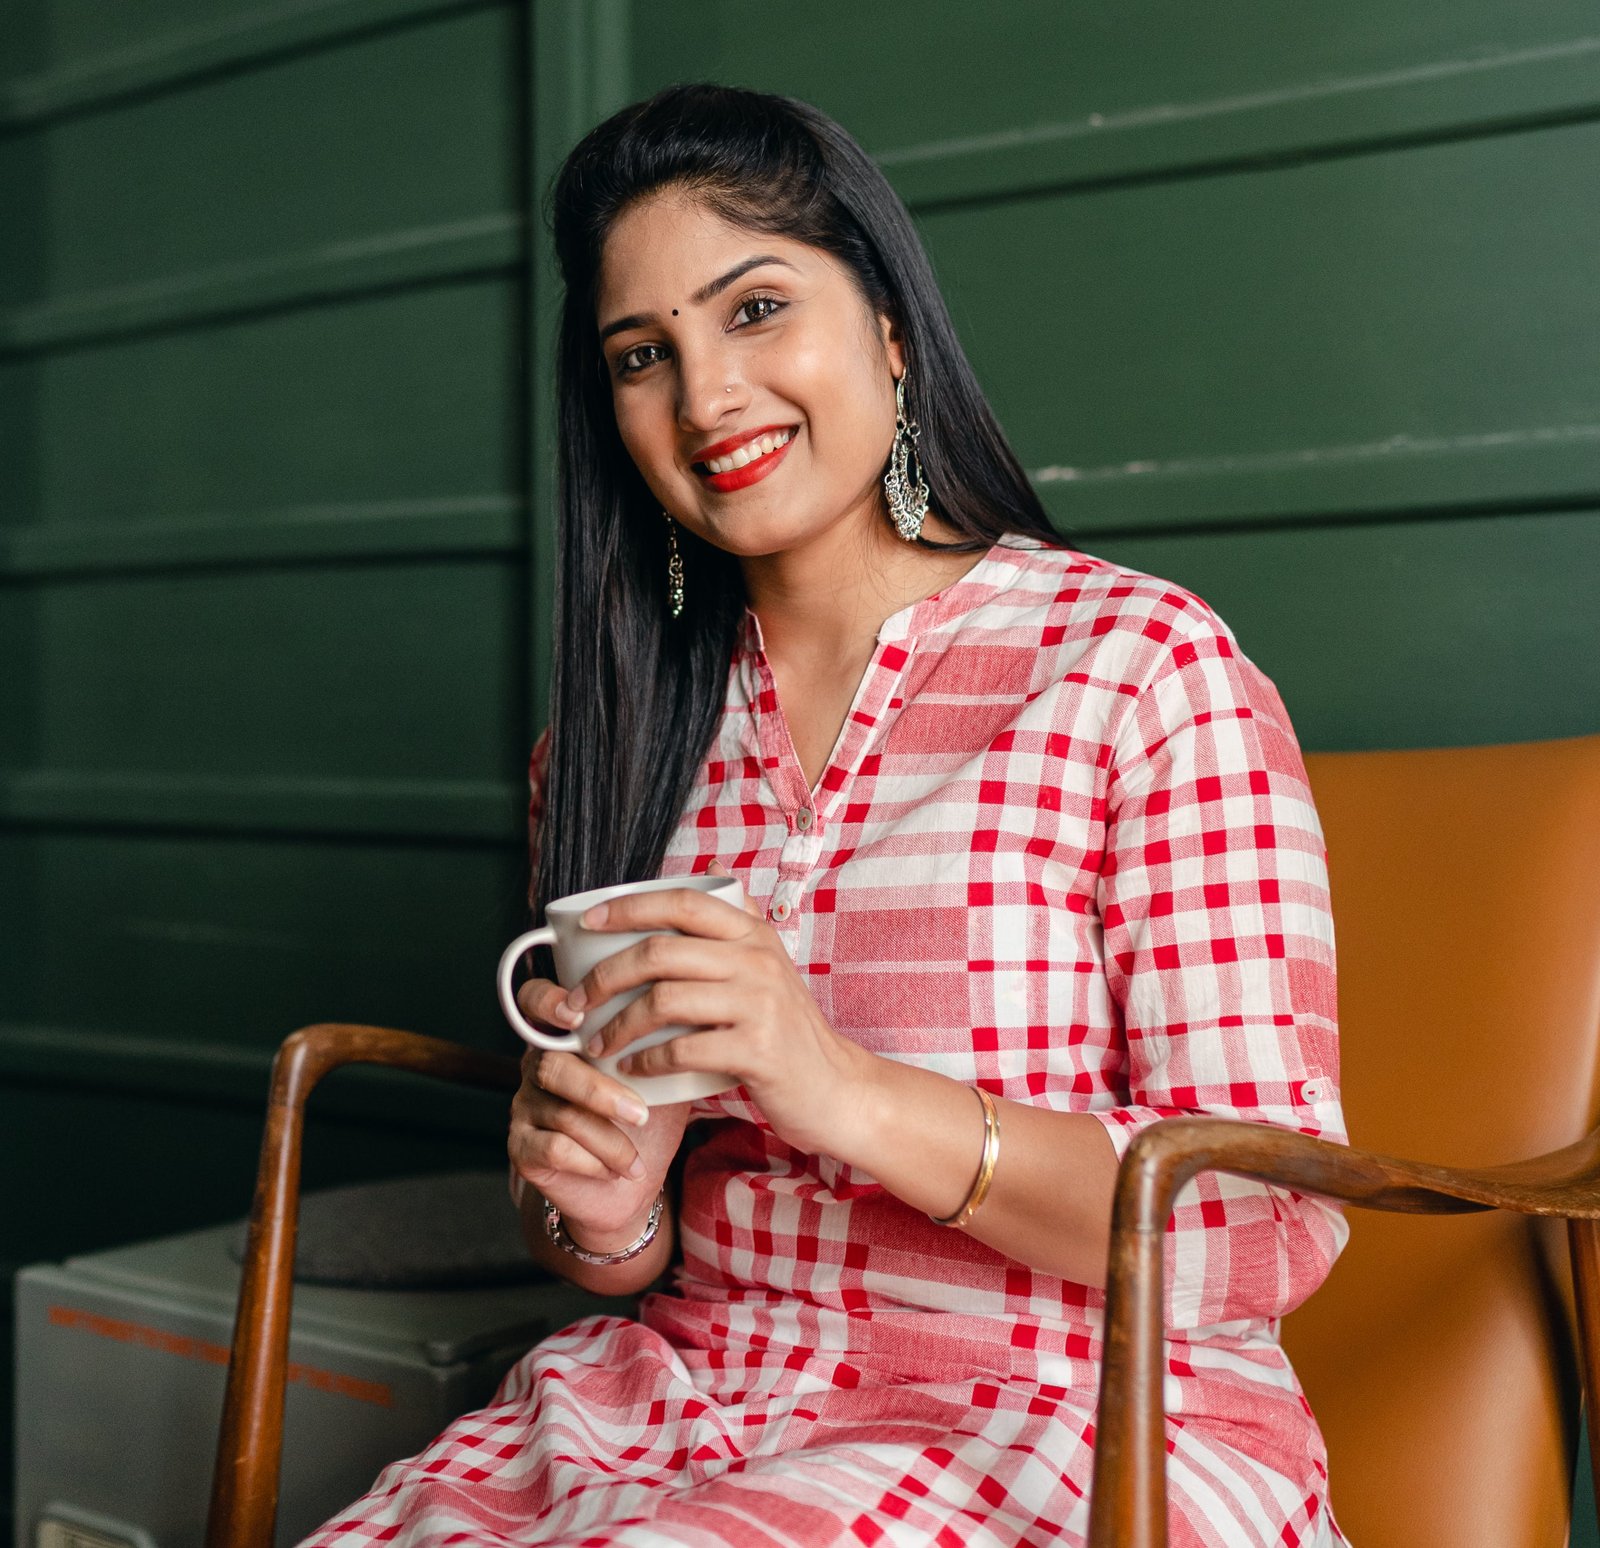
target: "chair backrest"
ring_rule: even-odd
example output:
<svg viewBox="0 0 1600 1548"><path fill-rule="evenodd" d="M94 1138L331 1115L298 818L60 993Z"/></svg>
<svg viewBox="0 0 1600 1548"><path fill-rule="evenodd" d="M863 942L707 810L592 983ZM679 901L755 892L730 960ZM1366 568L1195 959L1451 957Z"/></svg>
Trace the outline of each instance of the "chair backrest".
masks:
<svg viewBox="0 0 1600 1548"><path fill-rule="evenodd" d="M1382 1153L1447 1164L1487 1165L1535 1156L1577 1140L1596 1123L1600 1078L1600 736L1484 748L1314 755L1306 760L1328 843L1339 967L1342 1085L1352 1144ZM1417 1544L1558 1548L1566 1542L1578 1404L1565 1236L1543 1223L1502 1214L1423 1218L1350 1209L1351 1241L1325 1287L1284 1322L1284 1339L1329 1443L1331 1500L1342 1527L1358 1548L1413 1548Z"/></svg>

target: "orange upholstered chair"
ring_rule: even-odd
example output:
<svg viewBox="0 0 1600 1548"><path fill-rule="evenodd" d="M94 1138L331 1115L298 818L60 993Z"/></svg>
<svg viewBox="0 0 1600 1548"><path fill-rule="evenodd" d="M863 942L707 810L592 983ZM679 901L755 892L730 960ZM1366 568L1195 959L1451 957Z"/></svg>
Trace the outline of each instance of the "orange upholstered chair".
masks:
<svg viewBox="0 0 1600 1548"><path fill-rule="evenodd" d="M1600 1387L1600 1144L1595 1135L1600 1021L1600 736L1539 743L1433 751L1318 755L1307 760L1329 850L1339 965L1342 1085L1354 1150L1259 1126L1190 1118L1153 1126L1131 1146L1119 1177L1093 1503L1095 1548L1150 1548L1166 1542L1159 1341L1162 1230L1176 1189L1199 1169L1216 1168L1351 1200L1351 1241L1325 1286L1284 1322L1284 1338L1328 1441L1333 1509L1356 1548L1560 1548L1567 1540L1580 1385L1592 1408Z"/></svg>

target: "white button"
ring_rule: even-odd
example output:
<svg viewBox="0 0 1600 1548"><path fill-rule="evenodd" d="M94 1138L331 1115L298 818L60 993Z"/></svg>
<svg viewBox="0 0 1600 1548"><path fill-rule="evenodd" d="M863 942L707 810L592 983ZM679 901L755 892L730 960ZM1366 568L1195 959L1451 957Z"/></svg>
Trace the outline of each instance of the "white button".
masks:
<svg viewBox="0 0 1600 1548"><path fill-rule="evenodd" d="M802 808L797 813L795 817L796 826L802 831L806 831L812 826L813 814L809 808Z"/></svg>
<svg viewBox="0 0 1600 1548"><path fill-rule="evenodd" d="M771 913L773 918L780 921L786 920L790 916L791 906L787 901L779 901L772 906Z"/></svg>

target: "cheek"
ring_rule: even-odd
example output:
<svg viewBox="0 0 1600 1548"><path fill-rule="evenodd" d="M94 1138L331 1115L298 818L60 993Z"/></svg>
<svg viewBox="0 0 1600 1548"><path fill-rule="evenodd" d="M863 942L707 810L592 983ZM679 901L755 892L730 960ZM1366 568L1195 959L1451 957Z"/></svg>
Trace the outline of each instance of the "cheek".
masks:
<svg viewBox="0 0 1600 1548"><path fill-rule="evenodd" d="M613 405L619 436L626 451L648 481L654 482L659 478L671 478L673 443L670 423L663 429L660 416L644 398L644 394L630 394L625 397L614 396Z"/></svg>
<svg viewBox="0 0 1600 1548"><path fill-rule="evenodd" d="M886 400L881 382L863 369L835 382L826 400L829 409L824 429L826 452L840 462L840 474L853 482L880 467L887 458L894 428L893 399Z"/></svg>

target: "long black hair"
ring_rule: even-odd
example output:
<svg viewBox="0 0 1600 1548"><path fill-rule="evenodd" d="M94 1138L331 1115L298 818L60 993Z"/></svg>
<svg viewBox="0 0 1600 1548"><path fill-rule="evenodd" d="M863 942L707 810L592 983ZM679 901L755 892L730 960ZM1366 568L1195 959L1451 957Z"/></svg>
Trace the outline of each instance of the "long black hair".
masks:
<svg viewBox="0 0 1600 1548"><path fill-rule="evenodd" d="M557 588L549 750L539 867L532 891L536 908L568 892L656 876L723 707L732 652L747 598L736 558L677 528L690 597L681 617L669 617L667 593L667 523L620 439L598 335L596 291L603 244L617 217L634 201L659 189L681 189L733 225L797 240L841 259L870 307L898 327L907 366L907 412L923 429L918 445L933 511L963 536L948 548L984 552L1004 533L1056 536L965 359L912 219L884 176L851 135L817 109L793 99L711 84L687 84L624 109L593 130L568 156L551 191L550 217L565 290L556 367L559 410Z"/></svg>

